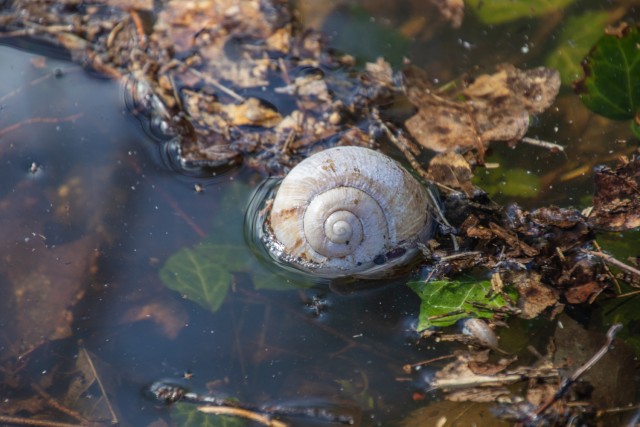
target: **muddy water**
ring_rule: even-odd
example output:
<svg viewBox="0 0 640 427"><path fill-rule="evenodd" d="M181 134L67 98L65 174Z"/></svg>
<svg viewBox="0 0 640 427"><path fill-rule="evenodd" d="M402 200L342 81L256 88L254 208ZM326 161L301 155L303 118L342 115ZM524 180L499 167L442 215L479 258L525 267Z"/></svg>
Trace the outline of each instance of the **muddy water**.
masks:
<svg viewBox="0 0 640 427"><path fill-rule="evenodd" d="M37 45L0 47L0 180L2 273L0 277L0 296L3 302L1 361L28 356L24 391L2 384L3 392L17 395L28 390L28 383L52 379L62 401L68 394L78 353L85 350L91 354L110 397L113 410L122 425L144 426L160 419L181 424L177 411L151 400L144 392L150 383L163 380L177 382L198 393L210 393L257 405L281 405L288 408L315 407L353 418L356 425L398 425L408 413L421 407L433 408L432 420L464 408L438 401L437 395L425 393L429 370L408 377L401 369L404 364L449 354L452 348L430 341L417 345L412 331L420 303L402 283L407 278L358 292L307 283L294 276L283 276L258 262L234 276L222 306L215 313L165 287L158 273L170 255L204 241L240 244L239 257L254 257L242 240L244 211L261 177L243 168L218 175L210 171L186 171L179 168L170 145L153 137L127 110L122 84L90 75L62 58L62 53ZM560 179L576 164L612 157L622 151L610 135L625 134L624 126L606 121L607 134L598 141L582 141L581 112L575 105L542 116L533 131L538 138L564 143L575 151L567 158L533 147L496 147L488 160L513 162L546 180L538 198L517 200L528 206L550 203L580 206L590 193L589 169L571 179ZM464 35L445 29L440 41L410 42L406 50L416 62L449 79L474 64L490 64L514 59L522 66L539 64L538 57L528 57L526 28L513 27L515 42L500 42L501 53L487 56L499 34L472 24ZM11 304L30 310L30 301L16 299L25 277L23 270L35 268L47 293L62 288L68 299L49 304L54 313L69 312L57 329L46 327L51 318L22 318L11 311ZM514 322L505 336L515 350L531 344L542 349L547 322ZM12 256L17 241L33 243L33 250L18 263ZM256 274L272 275L276 283L266 290L257 284ZM99 402L99 391L91 389L92 396L83 395L75 403ZM303 417L292 418L294 425L324 425ZM49 419L68 420L56 412ZM496 197L503 202L510 199L497 192Z"/></svg>

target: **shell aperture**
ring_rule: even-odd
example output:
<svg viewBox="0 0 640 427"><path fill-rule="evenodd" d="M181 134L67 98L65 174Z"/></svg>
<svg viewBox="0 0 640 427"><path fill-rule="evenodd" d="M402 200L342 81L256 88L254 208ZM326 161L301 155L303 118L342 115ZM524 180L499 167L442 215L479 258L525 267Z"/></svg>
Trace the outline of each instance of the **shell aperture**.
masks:
<svg viewBox="0 0 640 427"><path fill-rule="evenodd" d="M361 147L334 147L311 156L292 169L282 181L273 201L268 221L268 233L276 241L281 252L278 257L298 269L323 277L360 276L390 268L404 261L406 257L381 264L380 259L387 259L386 255L392 253L417 253L416 242L428 240L433 226L429 210L429 199L426 189L395 161L381 153Z"/></svg>

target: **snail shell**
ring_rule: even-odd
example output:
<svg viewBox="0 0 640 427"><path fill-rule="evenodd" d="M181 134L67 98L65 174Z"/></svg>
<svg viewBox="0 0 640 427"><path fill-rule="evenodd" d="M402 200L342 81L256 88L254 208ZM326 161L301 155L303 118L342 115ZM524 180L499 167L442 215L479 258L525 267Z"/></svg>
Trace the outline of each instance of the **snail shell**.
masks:
<svg viewBox="0 0 640 427"><path fill-rule="evenodd" d="M292 169L282 182L275 196L267 223L268 249L274 256L299 269L321 277L368 276L381 273L408 261L418 252L417 243L426 241L432 233L432 217L429 210L430 200L426 189L394 160L376 151L359 147L335 147L311 156Z"/></svg>

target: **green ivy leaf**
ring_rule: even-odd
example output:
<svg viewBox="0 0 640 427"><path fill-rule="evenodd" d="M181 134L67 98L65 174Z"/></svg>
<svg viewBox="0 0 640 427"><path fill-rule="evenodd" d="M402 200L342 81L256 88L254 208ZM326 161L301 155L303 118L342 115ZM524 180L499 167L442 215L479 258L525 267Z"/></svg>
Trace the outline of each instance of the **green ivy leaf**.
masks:
<svg viewBox="0 0 640 427"><path fill-rule="evenodd" d="M531 18L540 16L565 8L575 0L466 0L467 5L474 11L482 22L486 24L499 24L508 22L527 17Z"/></svg>
<svg viewBox="0 0 640 427"><path fill-rule="evenodd" d="M560 74L563 85L569 85L582 76L582 71L581 62L593 45L602 36L608 17L608 12L589 11L579 16L575 16L568 18L559 37L559 41L557 45L547 58L545 62L547 66L558 70Z"/></svg>
<svg viewBox="0 0 640 427"><path fill-rule="evenodd" d="M622 37L606 34L600 38L584 61L585 78L578 83L576 87L584 104L592 111L610 119L625 120L632 119L640 113L640 31L637 27L630 27L623 33Z"/></svg>
<svg viewBox="0 0 640 427"><path fill-rule="evenodd" d="M207 414L200 412L195 405L178 402L172 406L171 417L178 426L183 427L242 427L247 426L247 422L242 419L235 417L221 415Z"/></svg>
<svg viewBox="0 0 640 427"><path fill-rule="evenodd" d="M417 331L421 331L434 326L450 326L460 319L471 316L482 318L492 318L494 313L492 309L500 308L509 305L502 295L491 295L491 283L487 281L451 281L441 280L428 282L420 281L409 282L408 286L420 296L421 302ZM516 293L508 294L513 300L517 299ZM443 316L450 313L451 315Z"/></svg>
<svg viewBox="0 0 640 427"><path fill-rule="evenodd" d="M492 196L499 195L509 197L534 198L539 194L540 185L538 176L523 169L518 168L508 169L497 168L487 170L486 173L478 172L472 182Z"/></svg>
<svg viewBox="0 0 640 427"><path fill-rule="evenodd" d="M242 251L234 247L202 243L190 248L183 248L169 258L160 271L160 278L167 287L180 293L187 298L215 312L219 309L227 294L232 278L231 272L242 266Z"/></svg>

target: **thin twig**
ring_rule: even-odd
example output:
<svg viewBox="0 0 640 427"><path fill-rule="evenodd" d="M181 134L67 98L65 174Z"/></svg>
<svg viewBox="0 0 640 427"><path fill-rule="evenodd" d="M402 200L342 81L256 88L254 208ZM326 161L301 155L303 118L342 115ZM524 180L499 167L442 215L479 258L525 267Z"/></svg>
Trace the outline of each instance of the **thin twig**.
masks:
<svg viewBox="0 0 640 427"><path fill-rule="evenodd" d="M586 250L582 250L582 252L591 255L598 257L602 259L606 262L628 272L636 276L640 277L640 270L636 268L624 263L609 255L601 252L592 251Z"/></svg>
<svg viewBox="0 0 640 427"><path fill-rule="evenodd" d="M521 141L528 144L548 149L552 151L557 151L565 153L565 147L556 143L541 140L533 138L528 137L524 137Z"/></svg>
<svg viewBox="0 0 640 427"><path fill-rule="evenodd" d="M555 394L545 403L540 406L534 411L533 415L529 417L529 421L533 424L537 421L539 416L545 412L550 407L567 393L570 388L585 372L593 367L610 349L617 334L623 327L621 323L616 323L609 328L606 335L606 343L588 360L580 367L568 378L563 380Z"/></svg>
<svg viewBox="0 0 640 427"><path fill-rule="evenodd" d="M415 368L419 368L425 365L438 361L447 359L454 358L457 356L453 354L448 354L450 355L446 355L437 357L422 361L411 364L405 364L402 368L405 373L410 374Z"/></svg>
<svg viewBox="0 0 640 427"><path fill-rule="evenodd" d="M119 421L117 416L112 406L109 398L105 388L102 383L102 382L89 353L84 347L80 347L80 352L83 353L99 387L104 398L109 412L111 416L111 425L118 425Z"/></svg>
<svg viewBox="0 0 640 427"><path fill-rule="evenodd" d="M48 405L69 416L75 419L84 424L89 424L92 422L86 418L79 413L61 404L53 397L41 387L35 383L31 383L31 387L39 394L43 397Z"/></svg>
<svg viewBox="0 0 640 427"><path fill-rule="evenodd" d="M621 287L618 281L613 274L606 263L607 262L603 262L603 266L612 280L615 286L616 290L616 292L618 295L622 293ZM595 247L599 253L603 254L603 252L600 246L596 240L593 241Z"/></svg>
<svg viewBox="0 0 640 427"><path fill-rule="evenodd" d="M84 427L90 424L73 424L61 422L43 420L41 419L26 418L10 416L0 415L0 423L11 425L19 425L41 427Z"/></svg>
<svg viewBox="0 0 640 427"><path fill-rule="evenodd" d="M196 408L201 412L209 414L233 416L249 419L251 420L269 427L286 427L289 425L280 421L271 419L267 416L244 409L224 406L201 406Z"/></svg>
<svg viewBox="0 0 640 427"><path fill-rule="evenodd" d="M234 91L220 83L219 81L207 74L201 72L192 68L185 70L194 74L206 82L211 84L223 92L236 100L243 103L246 99Z"/></svg>
<svg viewBox="0 0 640 427"><path fill-rule="evenodd" d="M56 118L57 117L34 117L27 119L21 121L7 127L0 129L0 138L11 132L16 130L21 127L28 124L40 123L55 124L63 122L67 122L75 120L83 116L83 113L77 113L69 116Z"/></svg>
<svg viewBox="0 0 640 427"><path fill-rule="evenodd" d="M456 253L454 254L441 257L437 260L440 262L445 261L449 261L460 258L472 257L473 256L482 255L482 251L467 251L469 252Z"/></svg>

